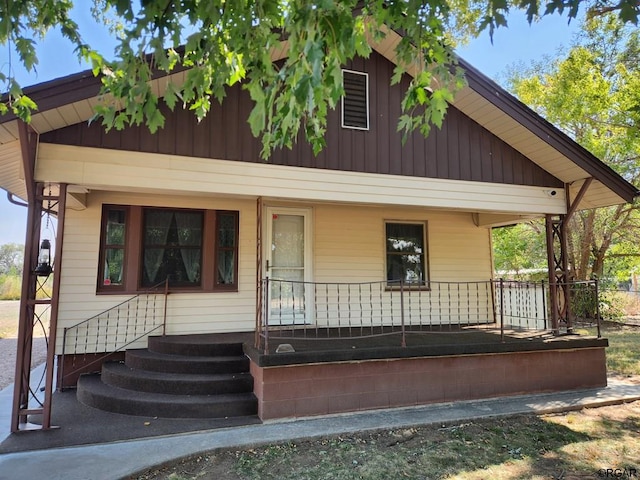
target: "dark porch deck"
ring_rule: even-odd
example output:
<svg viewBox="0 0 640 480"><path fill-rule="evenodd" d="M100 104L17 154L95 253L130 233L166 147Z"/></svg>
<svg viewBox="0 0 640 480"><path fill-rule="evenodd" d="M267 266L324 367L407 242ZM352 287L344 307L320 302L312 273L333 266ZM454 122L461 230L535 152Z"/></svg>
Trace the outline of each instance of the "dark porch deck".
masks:
<svg viewBox="0 0 640 480"><path fill-rule="evenodd" d="M304 330L289 330L281 337L270 337L268 352L254 347L252 334L223 334L241 339L246 335L252 337L243 339L246 354L261 367L280 366L301 364L423 357L428 357L527 352L561 349L608 347L608 339L574 334L554 335L548 331L523 330L505 329L503 336L499 328L489 328L485 325L477 326L452 326L448 325L443 328L406 330L405 339L406 346L402 346L402 332L379 331L374 335L358 335L360 329L355 328L351 329L351 336L346 337L338 329L325 329L313 338L307 337ZM277 353L278 347L284 344L290 345L293 350Z"/></svg>

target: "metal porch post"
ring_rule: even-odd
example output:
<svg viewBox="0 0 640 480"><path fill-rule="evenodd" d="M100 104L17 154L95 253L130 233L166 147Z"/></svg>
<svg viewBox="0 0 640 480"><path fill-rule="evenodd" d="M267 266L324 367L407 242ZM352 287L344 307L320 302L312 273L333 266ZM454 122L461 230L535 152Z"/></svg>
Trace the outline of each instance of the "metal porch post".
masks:
<svg viewBox="0 0 640 480"><path fill-rule="evenodd" d="M556 215L558 216L546 215L546 236L548 267L549 289L549 300L551 327L554 334L558 335L560 331L560 320L563 319L566 323L568 332L571 332L571 324L569 306L569 293L567 252L566 219L566 215Z"/></svg>

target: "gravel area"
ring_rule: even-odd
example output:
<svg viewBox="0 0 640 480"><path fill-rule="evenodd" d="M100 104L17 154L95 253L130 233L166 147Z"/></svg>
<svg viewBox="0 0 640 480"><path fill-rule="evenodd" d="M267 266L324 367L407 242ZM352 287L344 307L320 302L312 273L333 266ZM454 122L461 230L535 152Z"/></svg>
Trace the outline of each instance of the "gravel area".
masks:
<svg viewBox="0 0 640 480"><path fill-rule="evenodd" d="M15 376L15 371L17 347L17 333L19 301L0 301L0 329L3 333L3 338L0 338L0 390L12 384ZM46 360L46 341L41 331L35 328L32 351L32 367L34 368L42 363Z"/></svg>
<svg viewBox="0 0 640 480"><path fill-rule="evenodd" d="M0 339L0 390L12 384L15 376L15 371L17 347L17 338L9 338L7 339ZM33 342L32 357L32 369L46 361L46 343L45 338L34 338Z"/></svg>

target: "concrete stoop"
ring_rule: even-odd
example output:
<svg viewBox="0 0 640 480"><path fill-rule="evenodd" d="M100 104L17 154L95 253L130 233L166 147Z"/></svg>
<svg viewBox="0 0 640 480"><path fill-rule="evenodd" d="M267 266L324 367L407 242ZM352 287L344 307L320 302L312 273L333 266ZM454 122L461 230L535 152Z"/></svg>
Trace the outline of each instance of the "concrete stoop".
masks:
<svg viewBox="0 0 640 480"><path fill-rule="evenodd" d="M256 417L258 411L257 400L253 392L253 379L249 372L249 359L244 355L242 344L235 342L217 342L209 336L150 337L147 349L126 351L125 361L105 363L100 374L82 375L77 384L77 399L83 404L109 412L132 415L167 418L205 418Z"/></svg>

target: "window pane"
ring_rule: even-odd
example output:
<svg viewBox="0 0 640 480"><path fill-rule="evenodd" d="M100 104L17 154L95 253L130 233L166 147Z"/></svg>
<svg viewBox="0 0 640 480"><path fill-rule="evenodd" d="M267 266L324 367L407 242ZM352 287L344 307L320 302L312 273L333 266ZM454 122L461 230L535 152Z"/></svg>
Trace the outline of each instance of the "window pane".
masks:
<svg viewBox="0 0 640 480"><path fill-rule="evenodd" d="M423 231L423 225L419 224L392 224L390 223L386 225L387 229L387 252L402 252L422 254L424 250L423 247L424 236Z"/></svg>
<svg viewBox="0 0 640 480"><path fill-rule="evenodd" d="M304 267L304 215L284 215L280 214L273 217L272 228L272 257L273 267Z"/></svg>
<svg viewBox="0 0 640 480"><path fill-rule="evenodd" d="M104 276L103 281L103 285L122 285L124 269L124 249L106 249L105 254Z"/></svg>
<svg viewBox="0 0 640 480"><path fill-rule="evenodd" d="M155 285L168 278L170 285L179 286L199 286L201 281L202 261L202 236L204 215L201 211L165 210L146 209L144 219L144 240L143 265L142 272L143 276L142 285L146 287Z"/></svg>
<svg viewBox="0 0 640 480"><path fill-rule="evenodd" d="M125 239L125 210L115 210L111 209L108 212L106 227L106 232L105 245L124 245Z"/></svg>
<svg viewBox="0 0 640 480"><path fill-rule="evenodd" d="M202 241L203 214L200 212L176 212L175 215L176 224L177 242L180 246L200 246Z"/></svg>
<svg viewBox="0 0 640 480"><path fill-rule="evenodd" d="M218 214L218 246L222 248L231 248L236 246L236 216L229 214Z"/></svg>
<svg viewBox="0 0 640 480"><path fill-rule="evenodd" d="M424 225L420 224L406 224L386 223L387 245L387 282L399 282L401 279L404 283L426 285L425 255L424 240Z"/></svg>
<svg viewBox="0 0 640 480"><path fill-rule="evenodd" d="M157 210L145 210L144 231L144 241L145 245L164 245L166 244L173 217L173 211Z"/></svg>
<svg viewBox="0 0 640 480"><path fill-rule="evenodd" d="M235 252L232 250L224 250L218 252L217 263L217 268L216 283L219 285L231 285L235 283Z"/></svg>

